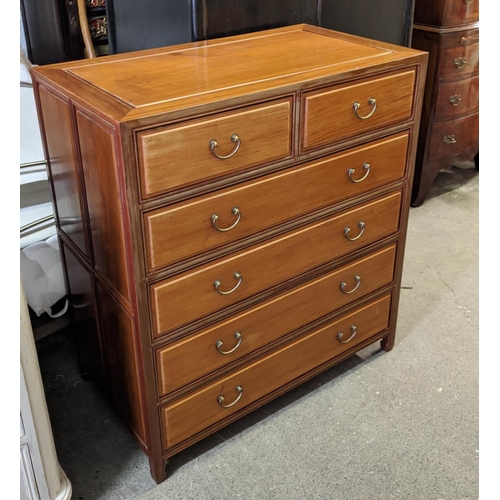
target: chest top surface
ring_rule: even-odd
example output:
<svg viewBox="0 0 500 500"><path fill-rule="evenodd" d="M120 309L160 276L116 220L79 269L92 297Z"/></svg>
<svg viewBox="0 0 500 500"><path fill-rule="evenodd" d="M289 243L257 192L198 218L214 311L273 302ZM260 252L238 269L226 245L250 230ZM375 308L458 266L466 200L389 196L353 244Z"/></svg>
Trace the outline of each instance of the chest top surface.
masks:
<svg viewBox="0 0 500 500"><path fill-rule="evenodd" d="M355 76L356 72L413 57L418 53L414 50L306 25L298 25L250 34L156 49L39 67L34 70L35 75L46 82L86 100L103 111L113 103L118 119L137 118L151 114L171 111L259 92L264 92L304 82L347 74Z"/></svg>

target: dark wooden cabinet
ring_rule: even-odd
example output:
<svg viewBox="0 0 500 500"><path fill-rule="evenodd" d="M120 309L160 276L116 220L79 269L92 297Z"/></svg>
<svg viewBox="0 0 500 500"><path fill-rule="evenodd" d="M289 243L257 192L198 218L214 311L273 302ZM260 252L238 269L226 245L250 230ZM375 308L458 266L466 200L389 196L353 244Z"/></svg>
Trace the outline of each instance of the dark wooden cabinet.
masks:
<svg viewBox="0 0 500 500"><path fill-rule="evenodd" d="M413 189L412 206L420 206L426 198L436 176L441 169L449 167L455 162L474 159L478 167L479 131L479 23L479 0L416 0L412 47L429 52L429 65L426 82Z"/></svg>
<svg viewBox="0 0 500 500"><path fill-rule="evenodd" d="M139 3L135 0L106 0L105 10L110 53L121 53L210 39L303 23L327 28L408 47L411 41L413 10L413 0L240 0L234 3L223 0L144 0ZM80 31L76 6L77 0L21 0L25 13L25 30L27 34L30 60L36 64L43 64L66 61L83 58L83 43Z"/></svg>

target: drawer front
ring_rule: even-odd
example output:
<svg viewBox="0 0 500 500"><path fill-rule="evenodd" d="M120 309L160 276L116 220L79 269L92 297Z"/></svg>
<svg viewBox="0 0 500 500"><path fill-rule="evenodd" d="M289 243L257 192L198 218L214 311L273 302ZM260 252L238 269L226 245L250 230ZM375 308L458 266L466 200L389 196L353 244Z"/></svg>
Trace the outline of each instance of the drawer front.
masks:
<svg viewBox="0 0 500 500"><path fill-rule="evenodd" d="M280 295L231 318L186 339L159 349L156 354L159 393L160 397L184 386L270 343L299 328L392 282L393 278L396 253L396 244L354 262L289 292Z"/></svg>
<svg viewBox="0 0 500 500"><path fill-rule="evenodd" d="M390 294L381 299L340 318L323 327L256 361L224 377L175 403L167 406L162 410L164 431L164 445L167 449L183 441L274 391L347 350L385 330L388 326L390 306ZM342 333L341 341L347 341L355 332L354 338L345 344L336 339L338 334ZM242 392L236 392L236 387L241 387ZM231 405L225 409L220 405Z"/></svg>
<svg viewBox="0 0 500 500"><path fill-rule="evenodd" d="M257 245L228 257L152 285L150 289L153 326L156 335L160 335L229 306L278 284L396 232L398 228L402 193L399 191L364 204L282 236L270 240L264 244Z"/></svg>
<svg viewBox="0 0 500 500"><path fill-rule="evenodd" d="M467 80L462 80L438 85L435 109L435 118L439 120L451 119L457 116L477 112L479 107L479 77L474 77Z"/></svg>
<svg viewBox="0 0 500 500"><path fill-rule="evenodd" d="M452 33L445 34L440 36L440 42L441 48L455 48L479 44L479 31L478 27L473 29L465 30Z"/></svg>
<svg viewBox="0 0 500 500"><path fill-rule="evenodd" d="M156 210L145 214L145 229L148 266L152 270L213 249L266 229L275 225L387 184L404 177L409 133L405 132L321 160L288 170L284 173L270 175L258 180L245 183L236 188L227 189L164 209ZM217 220L212 220L215 213Z"/></svg>
<svg viewBox="0 0 500 500"><path fill-rule="evenodd" d="M367 79L362 81L306 93L302 117L303 129L301 144L302 151L326 145L395 123L409 119L412 114L413 97L415 77L415 70L396 72L375 78Z"/></svg>
<svg viewBox="0 0 500 500"><path fill-rule="evenodd" d="M438 78L441 80L451 81L478 75L479 69L479 44L478 44L455 48L445 49L440 52L439 61Z"/></svg>
<svg viewBox="0 0 500 500"><path fill-rule="evenodd" d="M273 161L284 159L292 155L291 139L292 127L292 98L218 115L210 118L201 119L149 131L139 132L137 136L142 193L145 198L244 169Z"/></svg>
<svg viewBox="0 0 500 500"><path fill-rule="evenodd" d="M434 123L432 130L428 157L429 161L461 154L464 152L478 147L479 135L479 115L475 114L470 116L450 121Z"/></svg>

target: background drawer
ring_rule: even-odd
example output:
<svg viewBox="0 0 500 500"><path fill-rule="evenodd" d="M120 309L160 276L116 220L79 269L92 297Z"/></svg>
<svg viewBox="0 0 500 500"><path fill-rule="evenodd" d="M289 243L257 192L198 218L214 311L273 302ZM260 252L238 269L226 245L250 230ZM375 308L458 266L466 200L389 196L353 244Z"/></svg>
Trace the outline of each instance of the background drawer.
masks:
<svg viewBox="0 0 500 500"><path fill-rule="evenodd" d="M150 197L171 190L250 167L289 157L292 153L291 141L292 121L292 99L289 98L210 117L138 133L137 137L143 198ZM211 151L210 144L213 139L219 144L214 150L218 155L227 156L236 150L238 143L231 140L236 133L240 140L240 146L234 155L226 159L219 159Z"/></svg>
<svg viewBox="0 0 500 500"><path fill-rule="evenodd" d="M396 253L396 244L355 262L266 302L202 332L159 349L156 354L159 393L160 397L202 377L250 353L319 318L392 282L393 278ZM341 283L346 283L346 292L351 292L356 286L355 275L361 278L359 286L351 293L344 293L341 289ZM221 354L216 347L218 341L222 342L220 350L226 352L238 346L231 354Z"/></svg>
<svg viewBox="0 0 500 500"><path fill-rule="evenodd" d="M429 161L461 154L478 146L479 136L479 115L475 114L470 116L450 121L435 123L432 128L428 158ZM445 137L454 142L448 143L442 141Z"/></svg>
<svg viewBox="0 0 500 500"><path fill-rule="evenodd" d="M479 71L479 44L478 44L455 48L445 49L440 52L439 60L438 79L450 81L469 77L477 75Z"/></svg>
<svg viewBox="0 0 500 500"><path fill-rule="evenodd" d="M400 72L396 72L375 78L367 79L362 81L306 93L304 100L302 120L303 128L301 146L302 151L337 142L377 128L409 119L412 114L413 96L415 76L415 70ZM357 111L360 116L367 116L375 109L372 115L366 119L358 118L353 106L356 101L361 105ZM376 98L376 108L368 102L371 97Z"/></svg>
<svg viewBox="0 0 500 500"><path fill-rule="evenodd" d="M387 184L404 176L409 133L405 132L321 160L288 170L284 173L270 175L256 181L247 182L235 188L230 188L164 209L156 210L145 214L145 230L148 267L152 270L219 247L286 221ZM221 229L236 224L230 231L221 232L214 228L211 218L216 213L219 219L215 222ZM363 182L353 182L349 176L349 169L353 168L352 178L359 181L368 171L362 166L369 163L369 174ZM239 210L239 214L232 213L234 206Z"/></svg>
<svg viewBox="0 0 500 500"><path fill-rule="evenodd" d="M424 24L436 26L457 26L465 24L477 22L479 19L479 0L473 0L468 3L464 0L428 0L426 1L420 0L415 2L414 22L420 24Z"/></svg>
<svg viewBox="0 0 500 500"><path fill-rule="evenodd" d="M251 364L166 407L162 411L164 431L164 449L170 448L279 388L363 341L385 330L388 326L390 303L390 294L383 298L335 321L326 326ZM352 335L351 328L354 324L357 330L355 337L348 343L342 344L337 339L337 334L342 331L344 341ZM223 404L231 404L240 396L239 401L229 408L222 408L217 400L222 394L224 398ZM243 391L239 396L235 389L240 385Z"/></svg>
<svg viewBox="0 0 500 500"><path fill-rule="evenodd" d="M469 114L478 111L479 105L479 77L474 77L470 79L457 81L438 85L435 108L435 118L440 120L453 118L460 115Z"/></svg>
<svg viewBox="0 0 500 500"><path fill-rule="evenodd" d="M398 191L290 233L273 239L267 242L236 253L231 256L155 284L150 287L152 313L154 329L156 335L169 331L202 317L222 309L264 290L333 260L338 257L398 231L402 192ZM227 295L220 295L215 288L216 280L220 282L220 290L226 292L235 290ZM346 226L351 229L349 237L361 236L353 241L347 239L344 233ZM366 225L362 231L357 225L362 222ZM241 274L241 279L236 276L237 272Z"/></svg>

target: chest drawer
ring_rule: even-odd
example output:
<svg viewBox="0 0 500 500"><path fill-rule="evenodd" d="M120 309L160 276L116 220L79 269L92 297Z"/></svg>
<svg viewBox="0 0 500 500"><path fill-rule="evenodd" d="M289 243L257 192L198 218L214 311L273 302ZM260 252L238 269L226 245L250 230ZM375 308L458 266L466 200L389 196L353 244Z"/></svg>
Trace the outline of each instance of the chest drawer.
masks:
<svg viewBox="0 0 500 500"><path fill-rule="evenodd" d="M470 79L457 81L438 85L435 108L435 118L439 120L451 119L457 116L471 113L477 111L479 107L479 77L474 77Z"/></svg>
<svg viewBox="0 0 500 500"><path fill-rule="evenodd" d="M402 193L398 191L308 226L236 253L231 256L152 285L150 289L153 322L155 335L160 335L204 316L220 310L334 259L398 231Z"/></svg>
<svg viewBox="0 0 500 500"><path fill-rule="evenodd" d="M393 278L396 253L396 244L354 262L289 292L280 295L216 325L186 339L159 349L156 354L159 392L160 397L184 386L250 353L319 318L392 282Z"/></svg>
<svg viewBox="0 0 500 500"><path fill-rule="evenodd" d="M292 131L292 98L260 105L171 126L140 132L137 136L142 196L147 198L185 186L255 166L286 158L292 155L291 137Z"/></svg>
<svg viewBox="0 0 500 500"><path fill-rule="evenodd" d="M402 178L405 172L408 140L408 133L404 132L324 159L291 169L281 174L275 174L228 189L169 207L146 213L144 219L148 267L152 270L213 249L307 213L312 212L340 201L366 192Z"/></svg>
<svg viewBox="0 0 500 500"><path fill-rule="evenodd" d="M312 149L389 125L409 119L412 115L413 95L415 80L415 71L408 71L390 73L382 76L311 92L304 93L302 118L303 128L301 147L301 151Z"/></svg>
<svg viewBox="0 0 500 500"><path fill-rule="evenodd" d="M471 77L477 75L479 71L479 44L473 44L460 47L445 49L440 51L439 60L438 79L442 81L448 81Z"/></svg>
<svg viewBox="0 0 500 500"><path fill-rule="evenodd" d="M175 445L203 430L281 387L363 341L385 330L388 324L390 305L390 294L348 315L342 317L304 337L291 343L274 353L266 356L178 401L162 409L164 432L164 445L165 449Z"/></svg>
<svg viewBox="0 0 500 500"><path fill-rule="evenodd" d="M444 122L435 122L432 128L428 157L429 161L460 154L470 149L476 148L478 143L479 121L479 115L475 114L467 117Z"/></svg>

